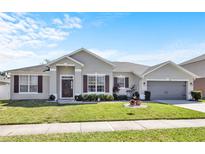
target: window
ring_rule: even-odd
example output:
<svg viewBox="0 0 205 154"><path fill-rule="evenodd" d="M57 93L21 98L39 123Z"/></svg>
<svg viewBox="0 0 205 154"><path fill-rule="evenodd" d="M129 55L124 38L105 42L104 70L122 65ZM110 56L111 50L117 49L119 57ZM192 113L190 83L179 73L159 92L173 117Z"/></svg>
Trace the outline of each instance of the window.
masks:
<svg viewBox="0 0 205 154"><path fill-rule="evenodd" d="M30 92L38 92L38 77L36 76L30 76L29 80L30 78Z"/></svg>
<svg viewBox="0 0 205 154"><path fill-rule="evenodd" d="M96 76L88 76L88 92L95 92L96 90Z"/></svg>
<svg viewBox="0 0 205 154"><path fill-rule="evenodd" d="M104 92L105 90L105 76L97 76L97 92Z"/></svg>
<svg viewBox="0 0 205 154"><path fill-rule="evenodd" d="M19 82L20 88L20 92L28 92L28 76L22 75L23 76L19 76Z"/></svg>
<svg viewBox="0 0 205 154"><path fill-rule="evenodd" d="M88 75L88 92L104 92L105 90L105 76L103 75Z"/></svg>
<svg viewBox="0 0 205 154"><path fill-rule="evenodd" d="M20 75L19 78L19 82L20 92L24 93L28 93L29 92L34 93L38 92L38 76L28 75Z"/></svg>
<svg viewBox="0 0 205 154"><path fill-rule="evenodd" d="M117 80L117 84L118 84L120 88L125 88L125 77L118 77Z"/></svg>

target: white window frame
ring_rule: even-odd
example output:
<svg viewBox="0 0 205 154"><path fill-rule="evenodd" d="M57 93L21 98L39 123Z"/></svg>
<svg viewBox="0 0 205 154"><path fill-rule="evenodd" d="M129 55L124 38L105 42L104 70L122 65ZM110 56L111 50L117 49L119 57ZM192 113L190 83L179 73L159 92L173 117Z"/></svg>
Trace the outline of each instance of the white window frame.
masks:
<svg viewBox="0 0 205 154"><path fill-rule="evenodd" d="M124 86L122 87L118 87L121 89L125 89L125 78L127 77L123 76L117 76L117 83L119 86L118 79L119 78L124 79Z"/></svg>
<svg viewBox="0 0 205 154"><path fill-rule="evenodd" d="M101 94L105 93L105 88L106 82L105 84L106 80L105 82L105 76L107 75L103 74L99 74L95 73L97 74L87 74L87 93L92 94L96 94L97 93ZM97 89L98 84L97 81L97 77L104 77L104 91L98 92ZM95 91L94 92L90 92L89 89L89 76L95 76L95 82L96 80L95 85ZM102 86L101 83L100 85Z"/></svg>
<svg viewBox="0 0 205 154"><path fill-rule="evenodd" d="M37 87L37 92L30 92L30 85L32 85L30 84L30 78L31 76L36 76L38 78L38 75L24 75L23 73L22 75L19 75L19 94L38 94L38 87ZM20 91L20 86L21 84L20 84L20 76L27 76L28 79L28 83L27 86L28 86L28 92L22 92ZM38 81L37 81L37 85L38 85ZM37 79L37 80L39 80Z"/></svg>

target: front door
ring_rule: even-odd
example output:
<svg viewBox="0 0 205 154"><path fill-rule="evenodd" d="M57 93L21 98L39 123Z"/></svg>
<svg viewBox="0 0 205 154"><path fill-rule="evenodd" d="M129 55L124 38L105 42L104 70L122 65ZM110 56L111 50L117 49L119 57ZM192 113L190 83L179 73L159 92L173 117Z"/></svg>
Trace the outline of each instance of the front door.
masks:
<svg viewBox="0 0 205 154"><path fill-rule="evenodd" d="M65 77L63 76L61 80L61 86L62 84L61 89L62 87L61 91L62 89L61 97L64 98L69 98L73 97L73 79L70 77Z"/></svg>

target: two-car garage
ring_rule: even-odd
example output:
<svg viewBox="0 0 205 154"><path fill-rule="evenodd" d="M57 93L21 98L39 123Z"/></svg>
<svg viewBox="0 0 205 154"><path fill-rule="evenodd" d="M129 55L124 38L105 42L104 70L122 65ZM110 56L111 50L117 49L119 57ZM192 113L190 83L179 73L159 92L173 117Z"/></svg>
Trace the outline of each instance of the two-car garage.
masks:
<svg viewBox="0 0 205 154"><path fill-rule="evenodd" d="M143 77L143 81L141 82L144 88L144 90L147 90L151 92L151 100L180 100L191 99L191 92L193 89L193 85L194 81L197 76L194 74L186 70L174 63L170 61L154 66L144 73Z"/></svg>
<svg viewBox="0 0 205 154"><path fill-rule="evenodd" d="M164 99L169 100L182 100L186 99L186 81L148 81L147 84L147 90L151 92L151 99L154 100Z"/></svg>

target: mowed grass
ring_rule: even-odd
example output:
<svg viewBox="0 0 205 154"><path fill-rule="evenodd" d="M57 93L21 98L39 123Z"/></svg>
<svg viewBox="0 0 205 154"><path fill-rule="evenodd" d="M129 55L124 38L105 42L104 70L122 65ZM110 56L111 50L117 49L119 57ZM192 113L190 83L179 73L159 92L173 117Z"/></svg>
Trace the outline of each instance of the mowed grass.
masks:
<svg viewBox="0 0 205 154"><path fill-rule="evenodd" d="M0 141L3 142L204 142L205 140L205 127L200 127L202 128L189 128L167 129L150 130L136 131L125 131L107 132L85 133L70 133L58 134L36 135L23 136L5 137L0 137Z"/></svg>
<svg viewBox="0 0 205 154"><path fill-rule="evenodd" d="M108 121L127 120L131 120L154 119L188 119L201 118L205 118L205 113L195 111L178 107L171 105L155 103L147 103L148 107L146 108L127 108L123 106L123 103L101 103L97 104L75 105L62 105L60 106L55 103L40 102L30 101L18 101L14 102L2 101L0 103L0 124L22 124L39 123L72 122L97 121Z"/></svg>

